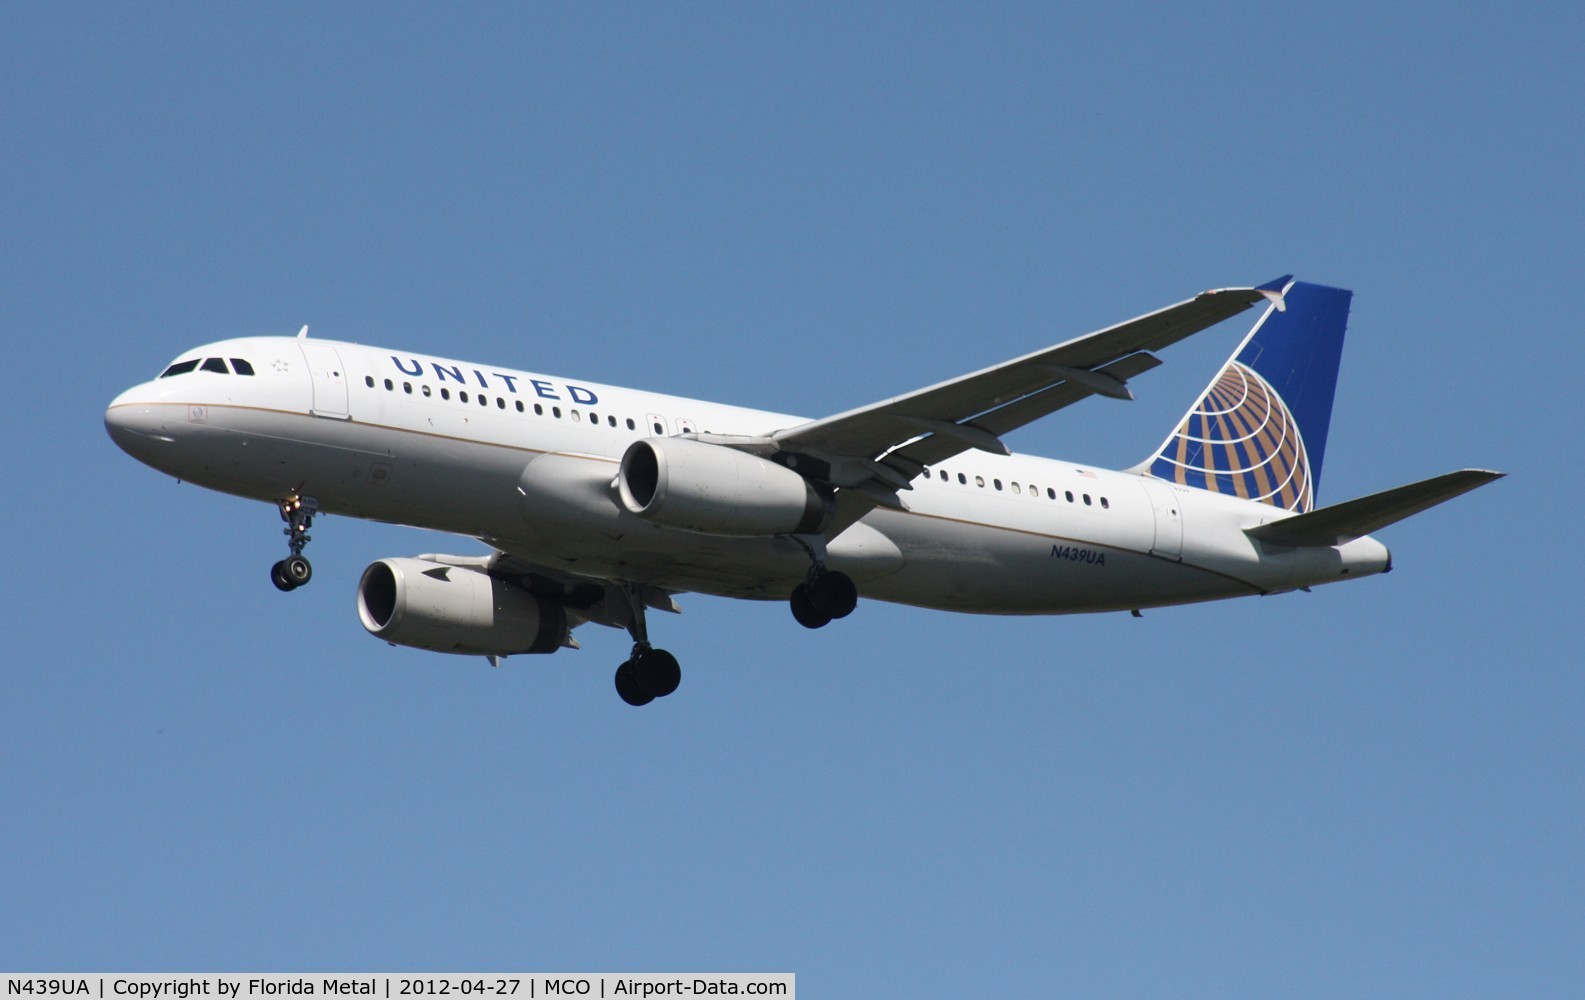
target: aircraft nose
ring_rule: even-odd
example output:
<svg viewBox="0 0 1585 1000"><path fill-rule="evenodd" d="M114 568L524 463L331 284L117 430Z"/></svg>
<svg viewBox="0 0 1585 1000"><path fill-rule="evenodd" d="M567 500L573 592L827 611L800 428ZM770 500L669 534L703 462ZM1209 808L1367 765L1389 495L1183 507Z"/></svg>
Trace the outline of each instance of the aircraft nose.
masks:
<svg viewBox="0 0 1585 1000"><path fill-rule="evenodd" d="M163 416L151 405L139 386L119 394L109 405L104 416L105 427L112 440L123 450L140 459L151 443L169 443L172 439L165 432Z"/></svg>

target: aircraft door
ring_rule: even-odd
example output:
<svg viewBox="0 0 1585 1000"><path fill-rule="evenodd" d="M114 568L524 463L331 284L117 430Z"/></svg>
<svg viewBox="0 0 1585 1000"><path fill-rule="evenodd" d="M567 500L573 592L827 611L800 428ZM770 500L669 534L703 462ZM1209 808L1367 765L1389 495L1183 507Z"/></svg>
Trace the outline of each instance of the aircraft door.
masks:
<svg viewBox="0 0 1585 1000"><path fill-rule="evenodd" d="M1182 555L1183 527L1180 500L1171 486L1161 480L1142 476L1141 481L1152 507L1154 520L1154 540L1151 554L1181 562Z"/></svg>
<svg viewBox="0 0 1585 1000"><path fill-rule="evenodd" d="M311 411L313 415L345 420L350 418L347 379L338 351L333 345L304 338L298 341L308 368L312 382L313 403Z"/></svg>

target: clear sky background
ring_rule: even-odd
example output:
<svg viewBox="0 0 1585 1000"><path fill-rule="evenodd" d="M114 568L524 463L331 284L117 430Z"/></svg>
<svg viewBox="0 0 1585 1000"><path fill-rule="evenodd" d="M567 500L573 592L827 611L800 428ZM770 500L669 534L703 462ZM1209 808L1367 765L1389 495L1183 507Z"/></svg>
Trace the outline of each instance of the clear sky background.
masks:
<svg viewBox="0 0 1585 1000"><path fill-rule="evenodd" d="M0 7L0 324L8 387L0 713L0 968L74 970L794 970L808 996L1536 996L1572 994L1585 979L1585 779L1579 291L1585 19L1579 4L1069 5L6 4ZM785 607L694 596L651 628L686 670L677 696L634 711L611 690L626 635L585 627L582 649L505 665L390 648L363 633L352 604L360 571L380 556L482 551L478 543L331 517L315 524L313 586L284 596L266 578L283 545L274 509L174 482L121 454L102 431L104 405L193 344L311 324L315 334L819 417L951 376L1216 288L1287 274L1357 290L1320 499L1334 502L1468 465L1507 470L1506 480L1383 532L1399 567L1389 576L1302 594L1127 615L1009 621L873 604L819 633L797 627ZM1129 405L1095 398L1016 435L1017 449L1118 468L1139 461L1161 440L1247 329L1247 315L1169 350Z"/></svg>

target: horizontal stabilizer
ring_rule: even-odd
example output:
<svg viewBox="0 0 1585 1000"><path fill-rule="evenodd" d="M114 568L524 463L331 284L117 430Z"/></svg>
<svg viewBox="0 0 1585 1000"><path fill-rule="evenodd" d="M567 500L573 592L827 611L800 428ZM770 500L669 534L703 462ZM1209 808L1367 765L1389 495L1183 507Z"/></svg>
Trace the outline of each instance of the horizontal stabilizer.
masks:
<svg viewBox="0 0 1585 1000"><path fill-rule="evenodd" d="M1247 529L1246 533L1259 540L1290 546L1330 546L1365 535L1449 500L1502 477L1504 473L1482 470L1462 470Z"/></svg>

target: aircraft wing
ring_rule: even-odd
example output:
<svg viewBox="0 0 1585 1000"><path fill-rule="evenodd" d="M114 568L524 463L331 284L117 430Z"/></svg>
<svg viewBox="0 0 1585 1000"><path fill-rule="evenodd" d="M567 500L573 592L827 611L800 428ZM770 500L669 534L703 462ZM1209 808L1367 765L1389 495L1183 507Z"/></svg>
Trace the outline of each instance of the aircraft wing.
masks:
<svg viewBox="0 0 1585 1000"><path fill-rule="evenodd" d="M860 493L868 502L840 494L839 514L827 534L833 537L874 505L902 506L896 495L928 466L972 448L1005 455L1007 451L999 436L1093 394L1132 399L1125 381L1162 363L1151 353L1231 317L1264 300L1281 306L1281 291L1291 279L1287 276L1258 287L1214 290L1123 323L932 386L778 432L770 438L778 451L830 464L826 479L846 493Z"/></svg>

